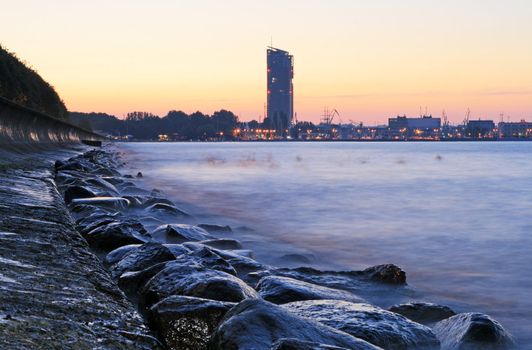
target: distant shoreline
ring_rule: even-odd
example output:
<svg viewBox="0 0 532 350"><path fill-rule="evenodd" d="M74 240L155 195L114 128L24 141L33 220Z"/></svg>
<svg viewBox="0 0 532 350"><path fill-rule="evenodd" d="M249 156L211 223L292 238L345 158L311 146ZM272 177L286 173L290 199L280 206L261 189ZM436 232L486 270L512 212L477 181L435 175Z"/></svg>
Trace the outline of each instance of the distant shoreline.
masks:
<svg viewBox="0 0 532 350"><path fill-rule="evenodd" d="M294 142L301 143L312 143L335 142L343 143L347 142L364 143L433 143L474 142L487 142L491 143L498 142L531 142L532 139L445 139L443 140L214 140L210 141L202 140L184 140L168 141L146 140L132 140L128 141L122 140L111 140L111 142L124 143L138 142L149 143L188 143L192 142L203 143L274 143L285 142L290 143Z"/></svg>

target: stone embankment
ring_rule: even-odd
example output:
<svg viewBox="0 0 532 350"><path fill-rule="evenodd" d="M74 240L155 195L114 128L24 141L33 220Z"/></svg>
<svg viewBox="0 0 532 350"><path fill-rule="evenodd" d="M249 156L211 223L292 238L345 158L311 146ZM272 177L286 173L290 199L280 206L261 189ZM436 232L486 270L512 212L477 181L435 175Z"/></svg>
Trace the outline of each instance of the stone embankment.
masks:
<svg viewBox="0 0 532 350"><path fill-rule="evenodd" d="M10 155L1 151L0 168L0 349L157 349L159 343L149 332L134 306L129 302L97 258L91 251L87 242L76 229L62 198L55 185L52 158L72 156L73 152L56 152Z"/></svg>
<svg viewBox="0 0 532 350"><path fill-rule="evenodd" d="M94 288L116 301L111 308L104 307L108 323L118 319L113 307L127 307L114 283L118 284L131 301L137 305L152 331L168 349L448 349L506 349L514 346L512 338L498 322L483 314L457 314L448 307L425 303L401 304L385 310L368 302L373 293L400 291L406 284L406 274L395 265L380 265L361 271L321 271L310 268L281 269L263 264L253 259L253 254L235 239L222 237L230 228L216 225L202 225L156 190L148 191L137 186L133 176L120 174L117 170L120 165L117 155L99 151L92 151L55 164L57 182L78 230L106 266L114 284L89 254L69 257L70 265L91 258L88 265L98 272L96 280L105 284ZM63 215L34 212L36 220L63 222ZM68 225L60 228L78 238L70 244L74 247L87 247ZM50 244L48 258L52 267L57 246ZM86 275L80 277L82 285L93 283ZM81 297L72 299L73 304L78 305L87 301ZM23 265L32 263L20 258L11 257ZM137 327L137 319L133 317L127 319ZM14 284L18 279L6 275ZM93 330L95 324L89 323L88 329ZM25 249L29 255L36 250ZM142 333L139 325L135 334ZM137 336L139 341L148 338ZM94 305L87 305L89 312ZM58 195L53 188L53 197Z"/></svg>

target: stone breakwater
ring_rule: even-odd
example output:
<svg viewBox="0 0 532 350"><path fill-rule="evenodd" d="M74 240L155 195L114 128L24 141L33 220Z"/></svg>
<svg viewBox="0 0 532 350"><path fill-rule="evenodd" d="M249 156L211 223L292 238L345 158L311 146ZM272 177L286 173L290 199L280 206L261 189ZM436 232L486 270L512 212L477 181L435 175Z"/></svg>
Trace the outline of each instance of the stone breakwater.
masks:
<svg viewBox="0 0 532 350"><path fill-rule="evenodd" d="M400 293L406 286L406 273L394 265L379 265L360 271L321 271L306 267L290 269L265 265L253 259L253 254L236 239L227 237L231 228L225 226L203 225L156 190L148 191L137 186L133 176L119 174L120 159L116 154L95 150L55 164L55 179L77 229L100 258L112 279L138 308L151 330L168 349L506 349L515 346L512 338L499 323L486 315L477 313L457 314L447 307L428 303L399 304L385 310L367 301L373 293Z"/></svg>
<svg viewBox="0 0 532 350"><path fill-rule="evenodd" d="M52 154L34 153L27 157L18 153L11 160L9 154L0 151L0 276L0 349L158 349L158 341L150 335L139 314L116 285L98 259L91 251L86 241L76 230L62 198L55 185L51 157L71 155L75 152L57 151Z"/></svg>

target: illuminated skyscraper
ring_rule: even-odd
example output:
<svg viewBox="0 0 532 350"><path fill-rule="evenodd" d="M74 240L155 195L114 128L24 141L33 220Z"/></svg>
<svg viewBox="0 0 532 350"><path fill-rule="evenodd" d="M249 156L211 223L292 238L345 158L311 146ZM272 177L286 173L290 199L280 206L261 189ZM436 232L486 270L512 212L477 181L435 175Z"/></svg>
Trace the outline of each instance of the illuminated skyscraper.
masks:
<svg viewBox="0 0 532 350"><path fill-rule="evenodd" d="M272 126L282 134L291 125L293 118L293 56L286 51L271 47L267 47L267 116Z"/></svg>

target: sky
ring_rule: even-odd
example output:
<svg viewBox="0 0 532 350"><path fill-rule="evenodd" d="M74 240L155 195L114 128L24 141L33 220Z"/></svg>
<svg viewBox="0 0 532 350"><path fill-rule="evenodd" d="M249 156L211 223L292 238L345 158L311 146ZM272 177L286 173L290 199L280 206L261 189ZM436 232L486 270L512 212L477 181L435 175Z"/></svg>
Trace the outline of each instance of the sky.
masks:
<svg viewBox="0 0 532 350"><path fill-rule="evenodd" d="M243 120L257 119L263 115L266 96L266 47L271 44L294 54L294 105L298 120L318 121L325 107L338 110L343 122L385 123L388 117L399 115L419 115L421 110L440 117L444 109L452 122L462 122L469 107L473 119L483 118L511 120L532 119L532 1L528 0L271 0L46 0L1 0L0 23L0 44L27 62L54 86L71 111L104 112L122 117L129 111L147 111L163 116L170 110L213 112L222 108L233 111Z"/></svg>

